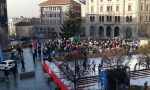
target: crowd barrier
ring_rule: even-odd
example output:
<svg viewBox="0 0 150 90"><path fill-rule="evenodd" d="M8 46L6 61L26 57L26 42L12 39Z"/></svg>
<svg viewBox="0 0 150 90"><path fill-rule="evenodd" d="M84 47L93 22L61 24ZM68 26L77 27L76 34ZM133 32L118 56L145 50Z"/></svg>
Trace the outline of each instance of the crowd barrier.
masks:
<svg viewBox="0 0 150 90"><path fill-rule="evenodd" d="M66 85L62 82L61 81L55 74L47 64L43 61L42 64L43 67L46 72L51 78L58 86L60 89L61 90L68 90L67 86L64 86Z"/></svg>

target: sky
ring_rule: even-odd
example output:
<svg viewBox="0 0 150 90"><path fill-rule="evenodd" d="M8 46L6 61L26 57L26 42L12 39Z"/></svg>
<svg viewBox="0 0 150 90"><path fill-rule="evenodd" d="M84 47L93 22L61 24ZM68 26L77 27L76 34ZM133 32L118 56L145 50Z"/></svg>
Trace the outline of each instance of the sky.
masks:
<svg viewBox="0 0 150 90"><path fill-rule="evenodd" d="M40 13L39 4L40 3L48 0L7 0L7 4L8 16L9 18L16 17L24 16L25 17L39 17Z"/></svg>

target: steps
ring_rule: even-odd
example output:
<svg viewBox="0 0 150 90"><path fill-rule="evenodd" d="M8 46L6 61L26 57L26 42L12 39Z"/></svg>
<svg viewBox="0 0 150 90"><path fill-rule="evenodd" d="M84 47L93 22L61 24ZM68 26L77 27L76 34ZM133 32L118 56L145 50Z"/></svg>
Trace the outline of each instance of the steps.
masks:
<svg viewBox="0 0 150 90"><path fill-rule="evenodd" d="M89 77L79 78L77 82L78 86L89 84L96 83L98 83L98 76L93 76Z"/></svg>
<svg viewBox="0 0 150 90"><path fill-rule="evenodd" d="M150 76L150 69L144 69L142 70L130 71L130 77L139 77L146 76Z"/></svg>

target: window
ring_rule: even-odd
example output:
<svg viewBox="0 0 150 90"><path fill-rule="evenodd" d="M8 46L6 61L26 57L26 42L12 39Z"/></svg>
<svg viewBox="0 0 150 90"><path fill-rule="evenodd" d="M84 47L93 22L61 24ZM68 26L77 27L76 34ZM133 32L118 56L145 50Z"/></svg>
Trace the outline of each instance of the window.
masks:
<svg viewBox="0 0 150 90"><path fill-rule="evenodd" d="M112 6L107 6L107 11L112 11Z"/></svg>
<svg viewBox="0 0 150 90"><path fill-rule="evenodd" d="M100 15L99 17L99 22L103 21L102 20L102 17Z"/></svg>
<svg viewBox="0 0 150 90"><path fill-rule="evenodd" d="M129 22L129 18L130 17L126 16L126 22Z"/></svg>
<svg viewBox="0 0 150 90"><path fill-rule="evenodd" d="M131 11L131 5L128 5L128 11Z"/></svg>
<svg viewBox="0 0 150 90"><path fill-rule="evenodd" d="M119 11L119 6L116 6L116 11Z"/></svg>
<svg viewBox="0 0 150 90"><path fill-rule="evenodd" d="M52 17L52 14L50 14L49 17Z"/></svg>
<svg viewBox="0 0 150 90"><path fill-rule="evenodd" d="M90 16L90 22L94 22L95 21L95 17L94 16Z"/></svg>
<svg viewBox="0 0 150 90"><path fill-rule="evenodd" d="M107 22L109 22L109 16L107 16Z"/></svg>
<svg viewBox="0 0 150 90"><path fill-rule="evenodd" d="M91 12L94 12L94 8L92 6L91 8Z"/></svg>
<svg viewBox="0 0 150 90"><path fill-rule="evenodd" d="M109 16L110 20L109 19L110 23L112 20L112 16Z"/></svg>
<svg viewBox="0 0 150 90"><path fill-rule="evenodd" d="M14 62L9 62L9 64L14 64Z"/></svg>
<svg viewBox="0 0 150 90"><path fill-rule="evenodd" d="M118 22L120 22L120 16L118 16Z"/></svg>
<svg viewBox="0 0 150 90"><path fill-rule="evenodd" d="M143 11L143 5L141 5L141 11Z"/></svg>
<svg viewBox="0 0 150 90"><path fill-rule="evenodd" d="M56 13L55 15L54 13L54 17L57 17Z"/></svg>
<svg viewBox="0 0 150 90"><path fill-rule="evenodd" d="M52 11L52 7L49 7L49 11Z"/></svg>
<svg viewBox="0 0 150 90"><path fill-rule="evenodd" d="M99 22L104 22L104 16L99 16Z"/></svg>
<svg viewBox="0 0 150 90"><path fill-rule="evenodd" d="M109 6L107 6L107 11L109 11Z"/></svg>
<svg viewBox="0 0 150 90"><path fill-rule="evenodd" d="M148 4L146 7L146 11L148 11Z"/></svg>
<svg viewBox="0 0 150 90"><path fill-rule="evenodd" d="M60 7L57 7L57 10L60 10Z"/></svg>
<svg viewBox="0 0 150 90"><path fill-rule="evenodd" d="M132 16L130 16L130 22L132 22Z"/></svg>
<svg viewBox="0 0 150 90"><path fill-rule="evenodd" d="M6 62L1 62L0 64L6 64Z"/></svg>
<svg viewBox="0 0 150 90"><path fill-rule="evenodd" d="M120 16L115 16L115 22L120 22Z"/></svg>
<svg viewBox="0 0 150 90"><path fill-rule="evenodd" d="M100 7L100 12L103 12L103 7Z"/></svg>
<svg viewBox="0 0 150 90"><path fill-rule="evenodd" d="M115 16L115 22L117 22L117 16Z"/></svg>
<svg viewBox="0 0 150 90"><path fill-rule="evenodd" d="M102 22L104 22L104 16L102 16Z"/></svg>
<svg viewBox="0 0 150 90"><path fill-rule="evenodd" d="M107 22L111 22L112 20L112 16L107 16Z"/></svg>

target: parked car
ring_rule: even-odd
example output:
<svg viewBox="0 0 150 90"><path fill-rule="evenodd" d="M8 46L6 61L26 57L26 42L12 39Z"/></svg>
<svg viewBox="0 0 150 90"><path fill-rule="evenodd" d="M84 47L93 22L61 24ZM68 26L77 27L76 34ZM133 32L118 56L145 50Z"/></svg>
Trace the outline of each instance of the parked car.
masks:
<svg viewBox="0 0 150 90"><path fill-rule="evenodd" d="M6 70L4 69L9 70L15 66L14 60L4 60L6 61L2 61L0 64L0 70Z"/></svg>

